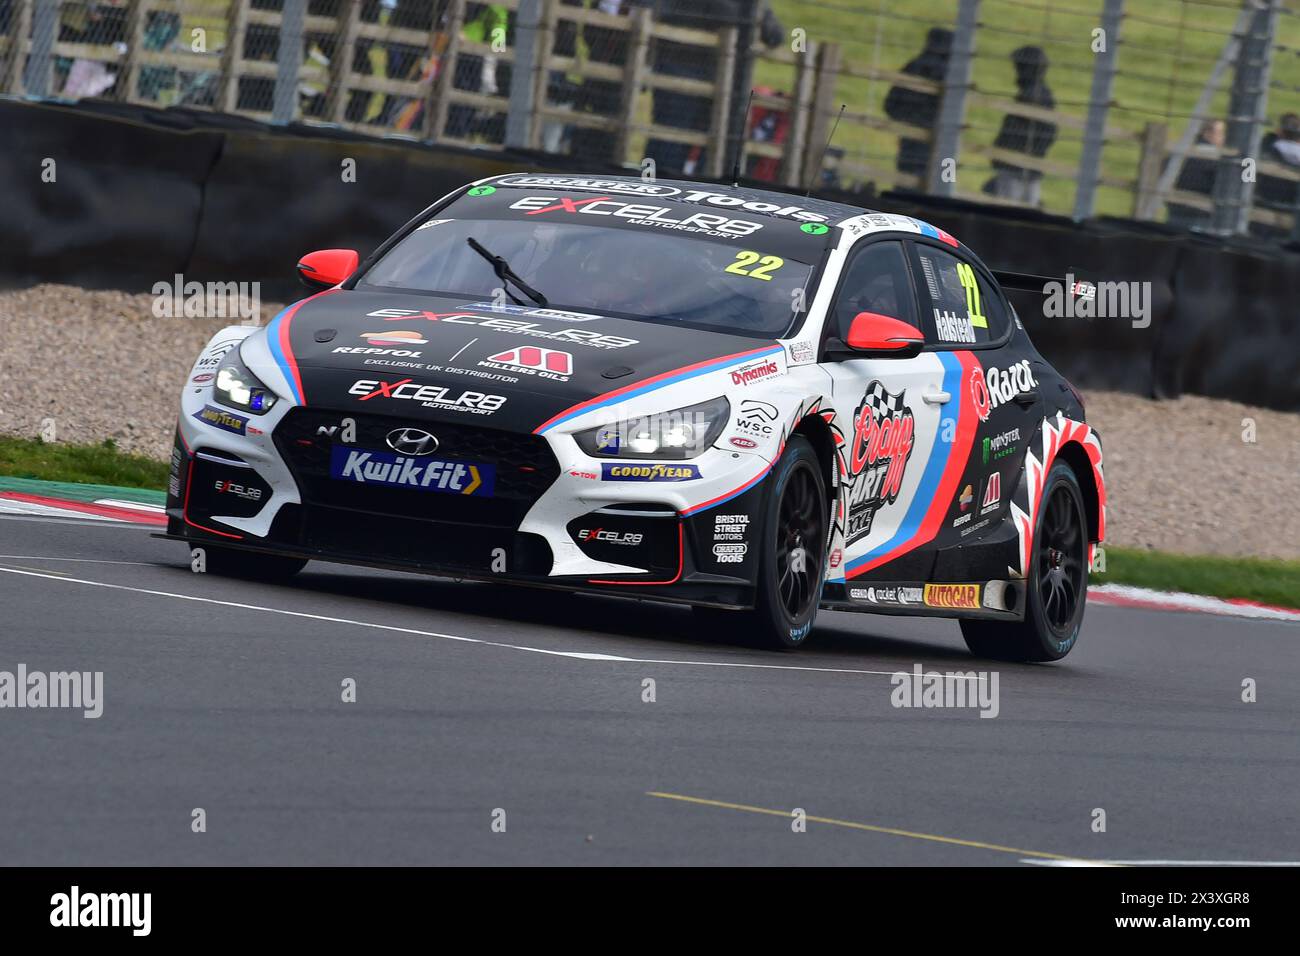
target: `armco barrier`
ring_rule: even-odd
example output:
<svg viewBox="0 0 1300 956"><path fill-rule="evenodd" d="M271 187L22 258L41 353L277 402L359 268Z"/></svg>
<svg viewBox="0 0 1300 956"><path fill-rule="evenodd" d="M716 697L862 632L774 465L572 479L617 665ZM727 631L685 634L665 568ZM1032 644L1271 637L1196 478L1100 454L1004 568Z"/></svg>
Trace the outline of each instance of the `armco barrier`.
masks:
<svg viewBox="0 0 1300 956"><path fill-rule="evenodd" d="M0 283L11 285L43 280L144 291L178 272L196 281L261 281L265 298L297 298L292 267L301 253L320 247L355 247L365 253L427 204L467 181L512 170L575 170L564 157L477 151L367 138L308 127L272 128L244 119L197 111L149 110L109 103L45 104L0 99ZM1150 283L1150 326L1136 328L1131 318L1048 319L1034 293L1014 293L1013 300L1040 351L1080 387L1114 389L1167 398L1187 392L1300 411L1300 258L1289 252L1211 240L1140 224L1110 221L1075 223L1067 219L967 202L891 193L869 203L858 195L820 195L925 219L959 237L996 269L1062 277L1071 266L1093 281ZM41 179L44 161L54 160L55 182ZM355 160L355 181L345 175L344 160Z"/></svg>

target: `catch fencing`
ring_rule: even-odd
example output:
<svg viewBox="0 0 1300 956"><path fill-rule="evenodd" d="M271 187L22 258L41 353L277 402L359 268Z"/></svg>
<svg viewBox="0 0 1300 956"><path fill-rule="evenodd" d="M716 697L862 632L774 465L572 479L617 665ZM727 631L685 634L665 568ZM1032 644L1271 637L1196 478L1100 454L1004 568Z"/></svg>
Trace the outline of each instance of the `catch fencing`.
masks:
<svg viewBox="0 0 1300 956"><path fill-rule="evenodd" d="M1300 175L1300 17L1292 0L704 0L98 0L0 0L0 93L39 98L105 98L131 104L209 109L274 123L327 125L369 135L494 150L525 149L662 176L743 177L788 188L834 188L863 194L902 190L1071 215L1134 218L1220 235L1249 234L1283 242L1297 235Z"/></svg>

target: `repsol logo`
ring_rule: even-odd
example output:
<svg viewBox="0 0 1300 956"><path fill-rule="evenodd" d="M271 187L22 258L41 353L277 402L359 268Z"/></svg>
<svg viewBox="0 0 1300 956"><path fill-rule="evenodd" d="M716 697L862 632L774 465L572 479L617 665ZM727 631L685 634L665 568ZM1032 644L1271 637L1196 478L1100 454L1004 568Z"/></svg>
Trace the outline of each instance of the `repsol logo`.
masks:
<svg viewBox="0 0 1300 956"><path fill-rule="evenodd" d="M419 351L399 349L391 349L371 347L349 347L344 346L333 349L333 354L374 355L411 358L418 358L423 354Z"/></svg>

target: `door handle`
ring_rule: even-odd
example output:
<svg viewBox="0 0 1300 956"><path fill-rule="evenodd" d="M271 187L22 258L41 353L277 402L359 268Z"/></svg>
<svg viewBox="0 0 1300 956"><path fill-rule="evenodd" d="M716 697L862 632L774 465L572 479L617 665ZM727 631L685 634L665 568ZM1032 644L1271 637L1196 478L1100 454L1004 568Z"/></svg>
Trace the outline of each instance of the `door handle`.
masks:
<svg viewBox="0 0 1300 956"><path fill-rule="evenodd" d="M1030 389L1019 393L1013 397L1013 401L1017 404L1026 408L1030 407L1037 402L1039 395L1038 391Z"/></svg>
<svg viewBox="0 0 1300 956"><path fill-rule="evenodd" d="M951 399L951 393L944 391L928 391L923 393L922 397L925 402L930 404L939 405L948 403Z"/></svg>

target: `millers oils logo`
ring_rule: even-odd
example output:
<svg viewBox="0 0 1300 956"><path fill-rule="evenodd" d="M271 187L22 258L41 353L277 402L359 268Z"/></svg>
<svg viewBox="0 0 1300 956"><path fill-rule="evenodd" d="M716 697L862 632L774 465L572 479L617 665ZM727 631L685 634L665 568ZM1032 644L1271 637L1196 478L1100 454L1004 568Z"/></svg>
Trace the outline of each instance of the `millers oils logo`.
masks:
<svg viewBox="0 0 1300 956"><path fill-rule="evenodd" d="M509 371L555 381L567 382L573 372L573 356L569 352L542 348L533 346L524 346L493 355L477 364L482 367Z"/></svg>
<svg viewBox="0 0 1300 956"><path fill-rule="evenodd" d="M626 464L602 463L602 479L609 481L629 481L672 482L699 479L701 475L698 466L691 464L676 465L659 463L647 464Z"/></svg>
<svg viewBox="0 0 1300 956"><path fill-rule="evenodd" d="M926 584L924 588L924 604L931 607L955 609L979 609L980 585L972 584Z"/></svg>

